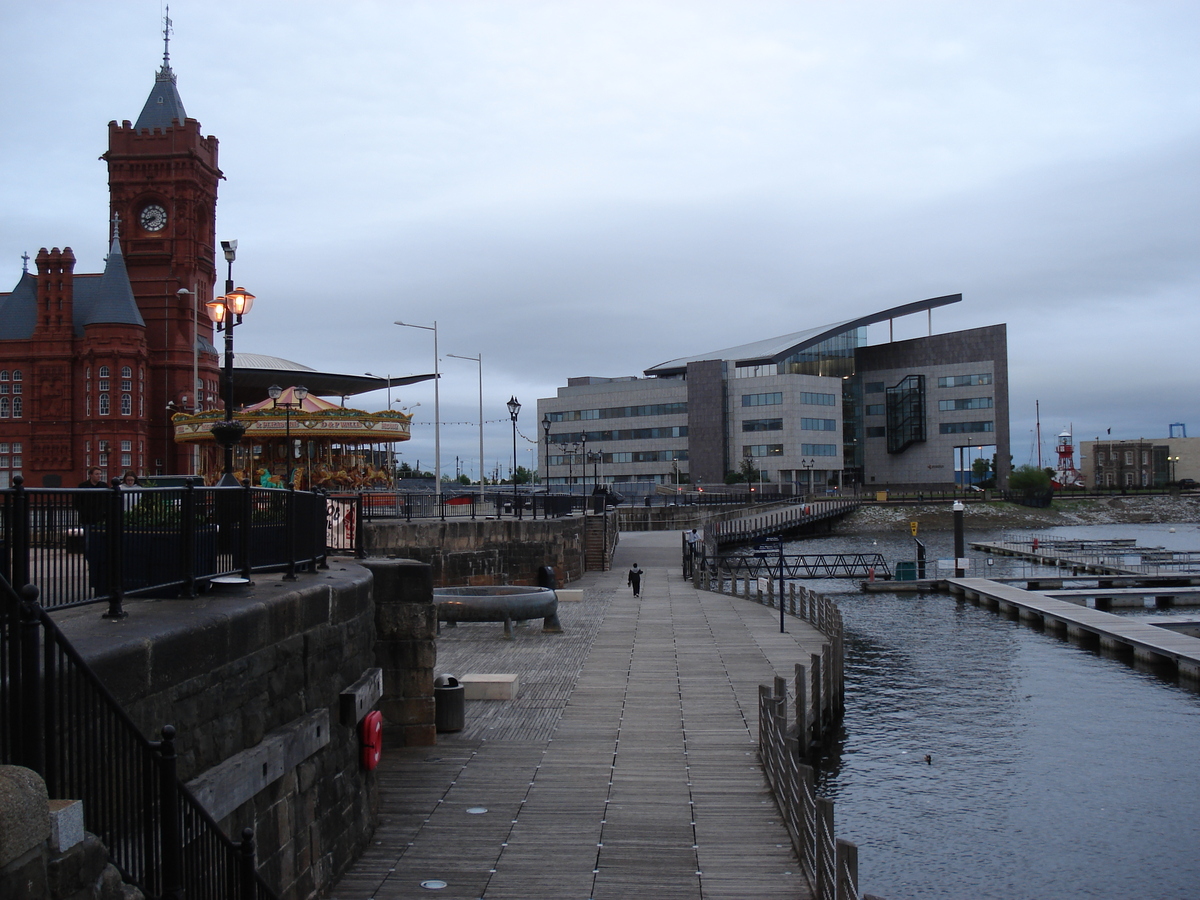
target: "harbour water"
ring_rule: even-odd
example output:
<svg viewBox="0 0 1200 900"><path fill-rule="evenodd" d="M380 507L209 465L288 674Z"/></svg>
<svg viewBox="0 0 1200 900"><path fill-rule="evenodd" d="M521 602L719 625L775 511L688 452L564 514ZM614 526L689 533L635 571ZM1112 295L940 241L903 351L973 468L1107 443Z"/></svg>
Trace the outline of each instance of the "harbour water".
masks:
<svg viewBox="0 0 1200 900"><path fill-rule="evenodd" d="M1200 742L1200 694L942 594L862 594L851 581L810 582L838 602L847 627L845 733L820 767L820 792L836 801L836 833L859 844L860 889L892 900L927 898L1200 898L1200 781L1194 770ZM1200 550L1200 526L1177 526L1109 526L1051 530L1077 537L1138 537L1141 545ZM913 557L911 537L821 538L788 545L791 552L882 552L890 560ZM924 534L930 561L953 556L951 533ZM1011 563L997 559L994 569L976 568L973 575L998 574ZM967 532L968 540L1000 539L1000 534Z"/></svg>

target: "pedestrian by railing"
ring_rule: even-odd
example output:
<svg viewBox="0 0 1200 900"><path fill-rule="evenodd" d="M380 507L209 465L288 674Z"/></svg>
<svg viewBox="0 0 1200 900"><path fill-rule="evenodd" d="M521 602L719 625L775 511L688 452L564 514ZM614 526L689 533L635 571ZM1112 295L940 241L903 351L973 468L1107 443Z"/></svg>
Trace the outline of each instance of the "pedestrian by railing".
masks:
<svg viewBox="0 0 1200 900"><path fill-rule="evenodd" d="M259 487L154 486L153 479L129 488L26 488L18 475L13 487L0 490L0 575L18 587L38 583L42 605L49 609L107 601L109 617L122 616L124 597L145 594L193 597L213 578L230 575L248 578L255 571L284 570L290 578L300 568L326 564L326 497L315 493Z"/></svg>
<svg viewBox="0 0 1200 900"><path fill-rule="evenodd" d="M50 798L82 800L84 827L103 841L110 859L126 883L140 888L146 897L197 900L272 900L276 896L256 871L252 830L246 828L239 843L230 840L176 776L175 728L165 725L157 742L146 739L60 631L38 601L38 588L27 583L18 594L5 577L0 580L0 764L25 766L42 776Z"/></svg>

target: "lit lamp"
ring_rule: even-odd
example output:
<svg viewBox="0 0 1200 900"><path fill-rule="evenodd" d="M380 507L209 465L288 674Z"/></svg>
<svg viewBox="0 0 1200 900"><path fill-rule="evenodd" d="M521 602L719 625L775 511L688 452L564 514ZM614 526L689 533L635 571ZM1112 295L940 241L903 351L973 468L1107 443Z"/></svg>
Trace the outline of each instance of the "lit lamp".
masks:
<svg viewBox="0 0 1200 900"><path fill-rule="evenodd" d="M218 331L224 331L224 390L225 420L214 425L212 429L213 436L224 448L224 472L217 486L237 486L238 482L233 474L233 449L245 433L245 426L234 419L233 400L233 328L242 322L242 317L251 310L255 296L240 287L232 289L232 264L235 257L237 241L221 242L229 265L229 278L226 283L226 294L206 304L210 318L215 324Z"/></svg>
<svg viewBox="0 0 1200 900"><path fill-rule="evenodd" d="M303 386L295 386L292 390L293 402L278 403L279 399L283 393L283 389L277 385L273 385L268 388L268 394L273 403L273 409L282 406L285 410L285 437L287 452L287 464L285 486L291 486L293 481L293 449L290 434L290 411L292 407L302 408L303 401L308 397L308 389Z"/></svg>
<svg viewBox="0 0 1200 900"><path fill-rule="evenodd" d="M513 446L513 472L512 476L513 486L513 508L514 514L518 514L517 468L517 422L521 404L513 395L508 402L507 406L512 424Z"/></svg>

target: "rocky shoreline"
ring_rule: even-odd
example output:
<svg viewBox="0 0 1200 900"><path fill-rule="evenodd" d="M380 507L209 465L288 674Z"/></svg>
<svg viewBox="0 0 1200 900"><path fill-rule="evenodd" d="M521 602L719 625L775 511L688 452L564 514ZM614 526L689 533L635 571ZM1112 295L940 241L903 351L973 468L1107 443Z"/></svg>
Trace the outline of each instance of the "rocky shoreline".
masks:
<svg viewBox="0 0 1200 900"><path fill-rule="evenodd" d="M1172 523L1200 523L1200 495L1189 494L1180 496L1115 496L1110 498L1056 499L1050 508L1036 509L1002 501L968 502L966 515L970 517L973 528L992 528L1035 529L1069 525ZM893 532L899 530L908 531L910 522L917 521L921 529L948 530L953 529L953 514L950 504L888 504L866 504L837 524L833 533Z"/></svg>

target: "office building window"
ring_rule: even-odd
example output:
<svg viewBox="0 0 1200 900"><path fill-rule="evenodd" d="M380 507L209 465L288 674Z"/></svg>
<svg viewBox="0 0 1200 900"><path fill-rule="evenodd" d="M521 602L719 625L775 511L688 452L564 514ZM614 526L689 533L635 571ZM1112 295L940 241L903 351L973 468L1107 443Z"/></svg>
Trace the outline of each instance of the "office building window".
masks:
<svg viewBox="0 0 1200 900"><path fill-rule="evenodd" d="M801 454L804 456L824 456L831 457L839 455L840 451L838 445L832 444L815 444L801 443Z"/></svg>
<svg viewBox="0 0 1200 900"><path fill-rule="evenodd" d="M967 410L982 409L989 409L993 408L993 398L989 397L982 397L978 398L964 398L949 400L939 400L939 411L945 411Z"/></svg>
<svg viewBox="0 0 1200 900"><path fill-rule="evenodd" d="M837 431L837 420L833 419L801 418L801 430L830 431Z"/></svg>
<svg viewBox="0 0 1200 900"><path fill-rule="evenodd" d="M941 423L938 431L942 434L961 434L987 432L992 432L994 429L994 423L990 421L977 421L973 422L959 422Z"/></svg>
<svg viewBox="0 0 1200 900"><path fill-rule="evenodd" d="M783 430L783 420L780 418L772 419L760 419L744 420L742 424L742 432L748 432L775 431L779 431Z"/></svg>
<svg viewBox="0 0 1200 900"><path fill-rule="evenodd" d="M837 396L833 394L809 392L801 392L801 402L810 405L837 406Z"/></svg>
<svg viewBox="0 0 1200 900"><path fill-rule="evenodd" d="M747 445L743 446L743 457L751 457L755 458L782 455L783 451L783 445L779 444L773 444L769 445Z"/></svg>
<svg viewBox="0 0 1200 900"><path fill-rule="evenodd" d="M938 377L938 388L946 388L970 386L988 385L992 384L992 374L976 374Z"/></svg>
<svg viewBox="0 0 1200 900"><path fill-rule="evenodd" d="M742 407L751 407L773 405L779 405L783 403L783 396L782 392L770 392L772 393L749 394L742 395Z"/></svg>

